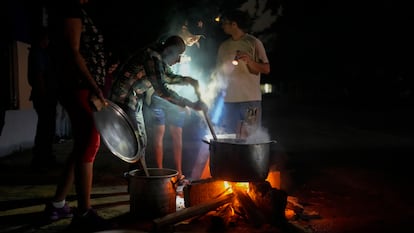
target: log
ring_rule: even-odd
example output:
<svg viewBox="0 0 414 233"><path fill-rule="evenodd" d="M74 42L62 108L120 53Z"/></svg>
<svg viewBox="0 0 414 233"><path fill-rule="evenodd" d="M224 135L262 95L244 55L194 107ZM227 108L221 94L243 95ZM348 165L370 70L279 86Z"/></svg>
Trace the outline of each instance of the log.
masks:
<svg viewBox="0 0 414 233"><path fill-rule="evenodd" d="M224 181L220 180L208 179L193 181L188 185L184 186L184 194L185 206L188 207L194 206L211 201L226 193L227 189L224 185Z"/></svg>
<svg viewBox="0 0 414 233"><path fill-rule="evenodd" d="M276 189L271 186L269 182L265 181L266 182L260 182L250 183L249 195L255 204L261 211L267 219L266 221L274 225L278 225L286 223L285 211L287 204L287 194L285 191Z"/></svg>
<svg viewBox="0 0 414 233"><path fill-rule="evenodd" d="M232 205L232 203L227 203L221 207L214 216L218 217L222 219L222 221L227 228L231 222L235 222L235 220L237 217L237 216L234 212Z"/></svg>
<svg viewBox="0 0 414 233"><path fill-rule="evenodd" d="M195 216L204 214L221 206L233 200L234 194L230 192L230 194L225 195L218 198L205 203L183 209L179 211L175 212L153 220L154 229L157 233L163 227L167 225L174 224Z"/></svg>

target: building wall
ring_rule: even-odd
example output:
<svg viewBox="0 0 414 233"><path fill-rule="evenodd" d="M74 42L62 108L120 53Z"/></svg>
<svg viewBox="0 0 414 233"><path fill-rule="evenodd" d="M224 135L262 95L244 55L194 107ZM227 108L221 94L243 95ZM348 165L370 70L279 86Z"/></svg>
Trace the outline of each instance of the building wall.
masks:
<svg viewBox="0 0 414 233"><path fill-rule="evenodd" d="M6 156L18 151L29 149L33 146L34 142L34 137L36 129L37 117L36 112L32 109L25 109L23 110L10 110L6 111L5 124L2 133L0 137L0 157Z"/></svg>
<svg viewBox="0 0 414 233"><path fill-rule="evenodd" d="M5 124L0 137L0 157L12 154L13 152L31 148L33 146L37 120L37 116L35 111L32 106L32 103L29 99L31 88L27 80L27 66L28 54L30 45L24 42L16 41L13 45L13 51L11 57L13 65L13 70L12 68L14 84L13 86L17 105L17 109L11 109L6 111L5 120Z"/></svg>
<svg viewBox="0 0 414 233"><path fill-rule="evenodd" d="M24 42L16 41L14 45L14 52L16 56L14 56L14 79L18 81L15 83L17 92L16 93L17 97L18 109L29 109L33 108L32 103L29 99L31 90L31 88L28 82L27 74L28 72L28 57L30 45Z"/></svg>

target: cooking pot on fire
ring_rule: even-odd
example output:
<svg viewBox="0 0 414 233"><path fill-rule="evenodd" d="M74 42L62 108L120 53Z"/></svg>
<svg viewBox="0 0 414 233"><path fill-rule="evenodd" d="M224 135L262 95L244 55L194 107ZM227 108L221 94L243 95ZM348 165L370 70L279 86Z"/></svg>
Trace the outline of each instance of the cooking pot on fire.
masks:
<svg viewBox="0 0 414 233"><path fill-rule="evenodd" d="M257 139L238 139L232 134L226 134L224 135L217 135L215 139L211 139L209 140L203 139L204 142L209 144L210 158L210 173L213 178L227 181L238 182L244 182L263 181L268 177L270 158L269 159L270 149L270 145L277 142L275 140Z"/></svg>

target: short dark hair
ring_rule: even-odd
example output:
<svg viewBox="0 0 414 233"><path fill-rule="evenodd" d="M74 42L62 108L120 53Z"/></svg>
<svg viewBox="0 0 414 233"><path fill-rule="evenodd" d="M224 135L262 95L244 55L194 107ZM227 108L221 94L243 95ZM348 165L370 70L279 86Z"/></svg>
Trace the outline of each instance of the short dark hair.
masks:
<svg viewBox="0 0 414 233"><path fill-rule="evenodd" d="M179 36L177 35L172 35L167 38L163 44L163 46L164 48L172 46L176 47L181 53L185 51L186 47L184 40Z"/></svg>
<svg viewBox="0 0 414 233"><path fill-rule="evenodd" d="M247 12L237 9L235 10L231 10L223 12L221 17L223 21L224 20L227 20L231 22L236 22L239 28L246 32L250 29L251 25L251 20L250 16Z"/></svg>

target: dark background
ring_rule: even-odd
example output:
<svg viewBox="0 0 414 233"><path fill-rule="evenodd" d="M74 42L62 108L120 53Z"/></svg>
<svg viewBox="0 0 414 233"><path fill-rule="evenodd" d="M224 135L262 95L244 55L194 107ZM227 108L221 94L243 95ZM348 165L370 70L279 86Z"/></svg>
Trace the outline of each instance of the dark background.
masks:
<svg viewBox="0 0 414 233"><path fill-rule="evenodd" d="M407 1L386 0L382 1L283 0L283 15L271 30L277 32L277 40L272 44L265 44L266 48L275 48L269 51L272 72L261 80L275 84L277 91L271 95L264 95L264 124L278 142L274 152L281 165L282 183L292 196L297 196L302 203L321 214L322 221L306 219L307 228L319 232L404 232L412 226L412 205L411 164L408 160L412 154L412 131L413 82L412 9ZM109 49L125 51L147 43L157 38L170 18L162 15L175 7L191 8L183 3L192 1L168 1L152 0L145 3L141 1L112 0L99 2L96 9L97 23L103 27ZM4 80L7 79L8 45L13 40L30 41L29 22L33 23L35 18L32 14L36 1L26 0L6 0L7 7L2 9L1 22L7 22L3 28L6 32L0 38L2 53L0 81L3 95ZM20 170L26 169L26 165L18 169L12 166L13 174L3 181L25 181L38 177ZM225 0L221 1L196 1L204 5L203 9L215 12L221 7L230 6L238 1ZM217 27L212 26L211 37L219 41L223 38ZM183 134L185 141L195 133ZM191 167L193 160L186 163L184 169ZM113 179L118 172L110 173L109 178ZM109 169L95 169L107 173ZM19 162L29 161L16 157ZM183 156L192 155L185 150ZM193 144L185 143L186 149ZM186 126L189 131L196 129ZM108 159L112 156L99 156Z"/></svg>
<svg viewBox="0 0 414 233"><path fill-rule="evenodd" d="M263 77L262 81L275 84L275 95L288 97L296 101L326 102L377 105L411 104L413 99L412 38L410 31L410 7L402 1L325 1L285 0L283 1L268 1L267 7L275 9L281 4L283 8L283 14L267 32L276 32L278 38L265 45L271 62L271 73ZM176 16L183 15L194 20L201 19L205 22L207 39L200 41L206 45L202 54L206 54L208 66L214 62L217 45L224 37L219 26L212 19L223 10L239 6L246 1L230 0L226 1L210 0L191 1L177 0L173 1L151 0L144 3L128 0L91 0L91 13L99 26L103 29L108 50L123 55L158 39L161 34L166 32L172 21L179 20ZM11 40L20 40L30 43L31 27L40 22L40 7L46 0L22 0L16 1L8 0L2 14L6 23L1 41L3 49Z"/></svg>

